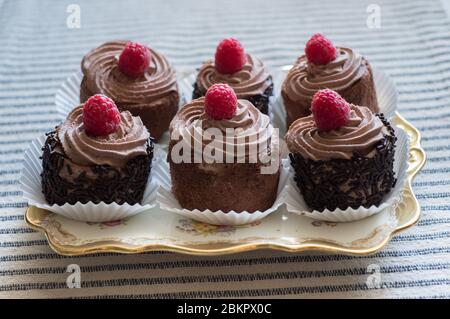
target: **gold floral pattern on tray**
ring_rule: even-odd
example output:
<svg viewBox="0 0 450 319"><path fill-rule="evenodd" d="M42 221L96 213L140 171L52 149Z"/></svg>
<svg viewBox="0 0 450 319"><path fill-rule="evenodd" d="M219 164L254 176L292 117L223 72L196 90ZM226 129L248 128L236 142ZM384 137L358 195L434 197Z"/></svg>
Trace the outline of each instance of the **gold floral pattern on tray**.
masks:
<svg viewBox="0 0 450 319"><path fill-rule="evenodd" d="M245 225L235 225L237 226L229 225L213 225L204 223L190 219L184 218L179 220L179 225L175 226L179 230L197 235L201 235L206 236L210 234L217 234L230 235L238 229L253 227L261 224L261 221L256 221L252 223Z"/></svg>
<svg viewBox="0 0 450 319"><path fill-rule="evenodd" d="M334 222L322 221L318 220L314 220L310 223L314 226L317 227L323 226L322 225L330 227L333 227L337 226L338 223Z"/></svg>
<svg viewBox="0 0 450 319"><path fill-rule="evenodd" d="M86 224L90 226L94 226L100 229L105 229L118 226L125 225L127 224L127 219L120 219L122 220L118 220L103 222L86 222Z"/></svg>

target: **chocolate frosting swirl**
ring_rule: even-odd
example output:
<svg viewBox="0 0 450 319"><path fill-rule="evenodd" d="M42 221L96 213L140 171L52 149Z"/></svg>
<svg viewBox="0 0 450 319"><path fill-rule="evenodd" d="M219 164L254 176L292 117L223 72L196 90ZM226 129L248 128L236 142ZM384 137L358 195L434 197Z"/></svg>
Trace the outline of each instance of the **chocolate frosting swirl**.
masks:
<svg viewBox="0 0 450 319"><path fill-rule="evenodd" d="M349 48L337 47L338 56L335 60L325 65L318 65L308 62L306 56L302 55L296 62L293 67L289 72L283 84L283 90L291 100L296 101L303 99L310 100L318 90L328 88L339 92L351 86L363 76L367 70L364 58Z"/></svg>
<svg viewBox="0 0 450 319"><path fill-rule="evenodd" d="M103 94L111 98L119 105L134 104L146 104L151 103L165 96L171 91L177 91L177 85L175 72L165 57L151 49L151 63L144 75L136 79L129 78L119 70L117 62L120 54L127 42L128 41L113 41L105 43L89 52L83 59L81 63L81 69L86 78L86 83L88 88L91 92Z"/></svg>
<svg viewBox="0 0 450 319"><path fill-rule="evenodd" d="M191 141L191 145L202 145L201 149L194 149L195 153L199 151L203 153L204 148L213 141L206 136L205 131L209 129L218 129L223 135L223 140L214 137L214 145L216 152L224 156L229 156L239 160L246 159L254 155L263 156L267 155L267 148L272 146L271 136L273 135L273 128L267 115L261 113L247 100L238 100L238 103L236 115L231 119L215 120L209 117L204 110L204 97L192 101L184 106L178 113L172 121L170 129L171 135L175 140L180 137L185 141ZM238 146L243 147L245 154L240 154L236 151ZM257 150L257 154L249 154L250 146ZM230 129L234 129L234 134L230 136L226 133Z"/></svg>
<svg viewBox="0 0 450 319"><path fill-rule="evenodd" d="M100 136L94 137L87 134L84 128L83 121L83 113L82 104L71 111L65 121L56 128L58 138L61 143L65 155L73 162L80 165L108 165L118 167L125 166L128 160L141 155L147 155L147 142L150 136L147 130L139 117L133 117L130 112L126 111L121 112L121 123L117 131L106 136Z"/></svg>
<svg viewBox="0 0 450 319"><path fill-rule="evenodd" d="M298 119L291 125L285 137L288 148L291 153L297 154L315 161L321 160L340 159L351 159L354 152L359 152L369 157L374 150L374 145L378 142L383 139L387 131L383 123L378 116L370 111L368 108L351 105L350 118L348 124L336 130L326 131L322 131L317 128L312 115Z"/></svg>
<svg viewBox="0 0 450 319"><path fill-rule="evenodd" d="M206 61L200 69L197 78L197 86L201 91L206 92L209 87L217 83L226 83L233 88L238 98L248 98L257 95L262 95L271 83L271 76L266 70L263 62L259 59L247 53L247 61L242 70L239 71L232 74L222 74L216 71L213 60Z"/></svg>

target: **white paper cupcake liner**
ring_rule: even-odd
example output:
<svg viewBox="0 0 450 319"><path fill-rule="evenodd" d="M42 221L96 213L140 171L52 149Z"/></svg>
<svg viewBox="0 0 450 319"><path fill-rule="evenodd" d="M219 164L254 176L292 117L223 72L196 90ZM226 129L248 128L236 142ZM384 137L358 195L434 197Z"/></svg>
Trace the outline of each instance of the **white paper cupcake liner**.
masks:
<svg viewBox="0 0 450 319"><path fill-rule="evenodd" d="M163 159L163 154L155 150L151 175L147 183L142 202L143 203L131 205L126 203L121 205L116 203L106 204L103 202L96 204L90 202L83 204L79 202L73 205L67 203L63 205L51 205L46 202L42 189L41 182L42 162L42 148L46 140L46 136L42 136L32 142L30 147L25 153L25 158L21 173L20 182L23 195L29 204L58 214L68 218L86 222L103 222L121 219L141 213L156 206L157 191L159 183L154 177L153 171Z"/></svg>
<svg viewBox="0 0 450 319"><path fill-rule="evenodd" d="M380 112L383 113L386 119L391 120L395 114L397 110L398 100L398 93L394 81L385 73L379 69L373 67L373 75L377 96L378 104L379 102Z"/></svg>
<svg viewBox="0 0 450 319"><path fill-rule="evenodd" d="M349 222L363 219L378 213L389 207L395 207L400 202L407 178L407 174L409 150L409 136L404 130L395 127L395 133L397 137L394 161L394 171L396 175L397 181L394 188L385 197L379 206L372 205L370 208L360 207L356 209L348 208L344 210L338 209L331 211L327 209L321 212L314 210L312 212L305 202L294 180L295 173L292 167L289 170L289 176L286 187L284 199L288 212L289 212L319 220L335 222Z"/></svg>
<svg viewBox="0 0 450 319"><path fill-rule="evenodd" d="M192 68L185 68L180 72L176 72L180 75L179 77L178 86L179 84L179 89L185 99L185 103L190 102L192 99L193 90L193 86L196 80L196 78L198 71Z"/></svg>
<svg viewBox="0 0 450 319"><path fill-rule="evenodd" d="M397 92L393 80L383 72L381 70L374 68L373 71L374 80L380 112L384 114L385 118L389 120L394 116L397 109ZM272 122L274 126L280 129L280 136L284 136L287 130L286 123L286 113L280 92L282 83L286 77L289 67L284 67L274 74L274 84L275 96L271 104Z"/></svg>
<svg viewBox="0 0 450 319"><path fill-rule="evenodd" d="M61 121L65 120L67 116L70 112L74 108L80 104L80 87L83 76L81 72L79 71L69 76L63 83L56 93L55 98L55 102L58 115Z"/></svg>
<svg viewBox="0 0 450 319"><path fill-rule="evenodd" d="M206 210L202 211L196 209L194 210L183 209L171 191L172 184L170 174L169 162L162 162L155 170L155 175L161 184L158 191L157 200L161 209L171 212L202 222L215 225L240 225L252 223L263 218L276 211L283 204L284 190L289 174L289 167L286 165L281 165L280 170L280 175L276 199L272 207L264 211L257 211L250 213L246 211L242 212L231 211L227 212Z"/></svg>

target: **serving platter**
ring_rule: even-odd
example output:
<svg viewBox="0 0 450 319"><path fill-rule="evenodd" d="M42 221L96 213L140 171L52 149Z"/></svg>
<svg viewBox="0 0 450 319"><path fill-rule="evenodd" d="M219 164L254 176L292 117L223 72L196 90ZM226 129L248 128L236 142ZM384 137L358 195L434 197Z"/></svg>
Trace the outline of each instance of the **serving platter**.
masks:
<svg viewBox="0 0 450 319"><path fill-rule="evenodd" d="M131 254L149 251L169 251L194 255L216 255L236 253L258 249L273 249L291 252L316 251L340 253L354 255L365 255L374 253L382 249L394 235L414 225L420 219L420 207L411 186L413 179L423 166L426 160L426 155L420 144L420 132L396 111L397 96L394 84L384 73L374 70L376 88L381 110L387 115L393 125L403 129L409 136L409 149L407 177L400 203L386 208L378 214L361 220L343 223L321 221L288 212L284 204L268 217L249 224L236 226L226 225L220 226L203 223L162 209L157 206L137 215L120 220L100 223L76 221L34 206L28 206L25 215L25 221L32 228L44 233L51 248L56 252L63 255L80 255L103 252L114 252ZM56 105L62 119L78 102L78 91L81 75L77 73L68 78L56 95ZM188 101L191 94L192 84L195 79L195 70L189 69L178 70L180 89L183 101ZM279 107L271 111L271 119L275 126L280 128L281 137L284 133L284 109ZM279 92L281 82L291 66L285 66L273 72L275 91ZM270 106L275 106L281 102L274 100Z"/></svg>
<svg viewBox="0 0 450 319"><path fill-rule="evenodd" d="M89 223L72 220L33 206L26 208L25 220L29 226L44 233L50 246L55 252L65 255L79 255L102 252L137 253L156 250L176 252L195 255L216 255L242 252L258 249L272 249L292 252L311 251L309 250L357 255L367 255L381 250L393 236L415 224L420 218L420 207L411 186L412 181L425 163L426 155L420 144L420 132L396 112L391 122L406 131L410 137L410 143L408 165L408 178L401 201L396 207L389 207L378 214L359 221L344 223L336 223L320 221L288 213L283 206L267 218L251 224L239 226L216 226L202 223L162 210L158 206L138 215L123 220L104 223Z"/></svg>

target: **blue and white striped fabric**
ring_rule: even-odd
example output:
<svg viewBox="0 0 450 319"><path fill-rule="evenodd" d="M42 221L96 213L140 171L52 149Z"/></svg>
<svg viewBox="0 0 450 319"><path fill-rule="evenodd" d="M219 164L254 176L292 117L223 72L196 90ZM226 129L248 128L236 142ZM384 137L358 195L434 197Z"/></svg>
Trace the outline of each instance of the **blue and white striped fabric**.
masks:
<svg viewBox="0 0 450 319"><path fill-rule="evenodd" d="M226 0L178 1L171 0L151 1L15 1L0 0L0 289L0 297L259 297L267 296L332 297L450 297L450 90L450 25L439 1L399 0L377 2L381 9L381 29L369 29L366 24L368 1L297 1L293 0L261 1ZM57 122L54 101L55 92L64 79L79 68L81 58L90 49L110 39L131 39L148 43L165 54L176 67L190 66L195 67L212 55L216 44L222 37L231 35L240 38L248 50L259 56L271 67L292 63L301 52L308 36L320 30L337 42L350 46L366 55L373 65L393 76L399 91L399 111L423 133L423 144L429 157L427 164L413 184L422 207L423 216L417 226L398 236L381 252L369 257L353 257L315 253L295 254L265 251L218 257L193 257L168 253L151 253L136 255L109 254L80 257L61 257L51 251L42 235L26 227L23 216L26 204L19 193L18 180L23 153L31 139L53 127ZM82 272L82 289L67 289L65 268L71 263L80 264ZM81 7L81 29L71 29L66 26L67 6L75 2ZM367 287L367 266L377 264L381 271L381 289Z"/></svg>

